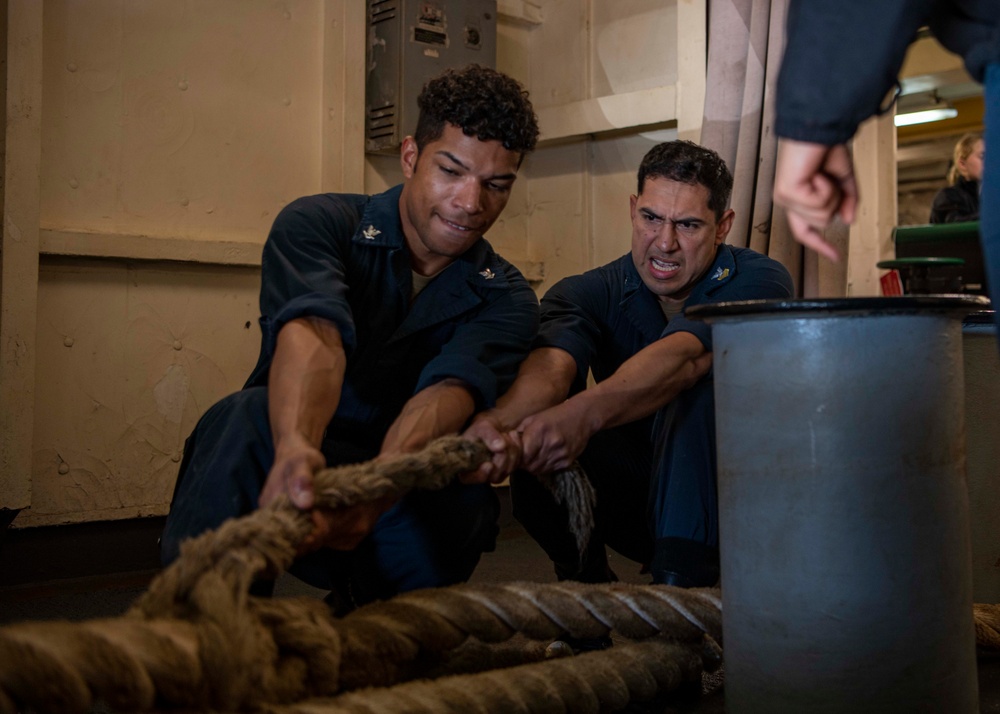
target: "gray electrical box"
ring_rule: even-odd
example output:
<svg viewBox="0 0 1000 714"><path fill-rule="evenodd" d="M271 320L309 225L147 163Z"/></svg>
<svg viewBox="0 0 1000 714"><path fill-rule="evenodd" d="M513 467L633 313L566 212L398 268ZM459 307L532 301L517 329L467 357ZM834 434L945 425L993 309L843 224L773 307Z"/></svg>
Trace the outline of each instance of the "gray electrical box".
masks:
<svg viewBox="0 0 1000 714"><path fill-rule="evenodd" d="M497 0L367 0L367 12L366 151L376 153L395 153L403 138L414 131L418 114L417 97L426 82L449 68L461 67L473 63L493 68L496 63L496 32Z"/></svg>

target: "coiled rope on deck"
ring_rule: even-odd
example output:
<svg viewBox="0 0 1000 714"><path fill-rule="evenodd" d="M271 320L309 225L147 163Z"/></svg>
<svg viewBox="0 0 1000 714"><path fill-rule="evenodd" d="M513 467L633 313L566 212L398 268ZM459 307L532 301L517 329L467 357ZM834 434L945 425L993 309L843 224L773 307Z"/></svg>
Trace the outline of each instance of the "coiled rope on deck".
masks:
<svg viewBox="0 0 1000 714"><path fill-rule="evenodd" d="M429 709L392 704L393 711L595 711L607 697L619 702L676 686L715 661L703 651L705 633L721 641L721 603L718 590L688 591L659 586L512 583L495 587L467 585L413 592L359 609L339 621L315 598L257 599L247 593L255 577L276 575L293 562L296 546L310 531L309 517L281 500L183 544L180 559L163 571L124 617L83 622L20 623L0 629L0 714L27 708L42 712L86 713L97 699L121 711L151 711L158 708L224 711L275 710L294 704L298 711L376 711L382 708L363 702L401 696L400 702L430 701L426 692L440 686L443 699ZM565 663L550 661L525 666L545 668L548 674L490 673L448 678L398 691L400 684L427 671L425 661L456 650L471 638L493 644L518 635L539 639L604 636L613 631L635 639L669 636L670 642L648 643L659 654L639 675L629 674L636 665L633 645L582 656ZM345 505L417 487L439 487L489 457L483 445L452 437L434 442L422 454L329 470L317 476L317 501L322 505ZM598 669L613 683L582 687L578 667ZM354 486L370 476L369 487Z"/></svg>
<svg viewBox="0 0 1000 714"><path fill-rule="evenodd" d="M257 711L279 714L321 714L347 712L592 712L617 708L698 680L701 670L717 667L719 657L705 634L721 643L721 602L718 590L684 590L663 586L510 583L498 586L468 585L412 592L361 608L338 621L323 603L311 598L259 599L248 595L249 584L258 576L278 574L294 560L296 545L310 530L309 518L281 500L184 544L180 558L159 575L124 617L76 623L58 622L22 623L0 628L0 714L23 711L83 714L99 699L118 711L151 711L164 708L222 712ZM434 443L412 460L375 462L327 471L316 477L320 504L348 504L434 483L442 485L488 458L482 445L453 438ZM551 660L499 670L415 682L473 643L501 643L517 635L541 640L605 636L614 631L638 642L565 660ZM995 606L976 606L977 639L995 635L1000 625ZM376 471L370 493L353 486L368 470ZM348 481L342 489L332 483L339 479Z"/></svg>

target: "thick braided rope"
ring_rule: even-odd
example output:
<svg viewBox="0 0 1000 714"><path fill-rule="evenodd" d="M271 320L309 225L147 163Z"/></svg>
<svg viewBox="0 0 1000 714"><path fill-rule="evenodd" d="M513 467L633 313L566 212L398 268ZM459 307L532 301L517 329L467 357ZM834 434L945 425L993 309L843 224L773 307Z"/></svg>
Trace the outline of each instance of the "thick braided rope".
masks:
<svg viewBox="0 0 1000 714"><path fill-rule="evenodd" d="M413 489L440 489L452 482L457 475L473 470L482 463L490 459L491 453L481 441L465 439L457 436L446 436L436 440L420 452L402 455L382 461L371 461L358 464L322 470L315 476L315 491L318 504L331 508L345 507L387 496L399 496Z"/></svg>
<svg viewBox="0 0 1000 714"><path fill-rule="evenodd" d="M668 632L672 638L699 647L703 631L718 633L721 624L718 591L686 591L664 586L645 586L513 583L499 587L469 585L413 592L387 602L371 604L340 620L334 619L322 603L312 599L248 600L248 607L226 623L221 617L194 621L121 618L78 623L24 623L0 629L0 712L18 712L15 702L41 712L86 712L97 698L107 701L115 710L149 711L156 702L175 707L236 711L256 708L265 703L280 704L365 687L393 685L406 679L421 656L455 649L471 636L490 643L508 639L519 632L531 638L584 637L618 632L632 638L650 638Z"/></svg>
<svg viewBox="0 0 1000 714"><path fill-rule="evenodd" d="M587 638L606 636L613 632L634 640L666 635L675 640L700 644L706 634L721 642L721 598L718 590L687 590L666 586L642 586L622 584L588 585L577 583L542 584L522 582L499 585L465 585L408 592L387 601L369 604L344 617L338 624L343 651L340 679L343 690L375 685L386 686L406 677L409 666L428 652L441 652L458 647L468 636L487 642L503 642L518 633L535 640L552 640L564 637ZM377 636L378 648L370 645Z"/></svg>
<svg viewBox="0 0 1000 714"><path fill-rule="evenodd" d="M124 618L83 623L28 623L0 630L0 712L15 712L20 701L40 711L85 712L94 698L104 699L117 708L147 710L153 698L175 705L237 711L265 702L295 701L304 697L337 692L340 687L341 638L321 603L259 601L247 595L250 583L259 575L275 575L291 564L297 543L310 531L309 518L280 501L184 544L180 559L162 572ZM417 458L405 456L405 468L390 460L325 471L317 476L320 502L347 504L363 497L362 491L342 496L332 483L348 468L354 478L368 471L394 474L403 485L392 486L401 492L412 486L444 485L458 474L475 468L485 455L482 445L451 437L433 443ZM404 476L410 472L444 472L444 477L423 479ZM377 478L370 499L387 493Z"/></svg>
<svg viewBox="0 0 1000 714"><path fill-rule="evenodd" d="M582 559L595 523L593 513L596 502L596 492L579 463L574 462L570 468L539 477L540 482L551 492L557 502L567 508L569 516L569 528L575 539L578 553Z"/></svg>
<svg viewBox="0 0 1000 714"><path fill-rule="evenodd" d="M311 530L310 518L281 498L265 507L240 518L228 520L214 531L205 533L182 544L179 558L158 575L147 592L131 609L146 616L189 615L191 592L204 577L221 577L229 586L235 604L243 603L251 581L260 576L276 577L294 561L297 545ZM332 508L344 507L390 495L401 495L414 488L431 489L441 488L460 474L472 470L489 457L489 452L481 442L450 436L437 439L420 453L400 455L394 458L321 470L313 477L316 505Z"/></svg>
<svg viewBox="0 0 1000 714"><path fill-rule="evenodd" d="M983 650L990 650L995 651L1000 650L1000 604L974 604L974 621L977 646Z"/></svg>
<svg viewBox="0 0 1000 714"><path fill-rule="evenodd" d="M397 714L468 714L472 712L495 714L528 714L541 711L587 713L622 709L631 702L645 701L686 684L700 687L703 659L695 646L660 640L649 640L570 658L552 660L475 674L406 683L387 688L359 690L331 698L315 699L293 705L268 708L269 714L372 714L386 712Z"/></svg>
<svg viewBox="0 0 1000 714"><path fill-rule="evenodd" d="M459 474L473 470L492 456L482 441L447 435L438 439L419 453L402 455L382 462L370 462L323 470L316 475L316 496L319 503L330 508L345 507L387 496L399 496L413 489L433 490L443 488ZM593 513L596 497L594 490L579 464L574 463L570 468L542 477L541 481L559 502L567 507L570 515L569 527L574 536L580 554L584 551L594 525Z"/></svg>
<svg viewBox="0 0 1000 714"><path fill-rule="evenodd" d="M249 584L261 574L277 574L294 559L296 544L310 531L309 519L285 503L277 503L185 544L180 559L164 571L124 618L77 623L27 623L0 628L0 714L28 708L43 712L87 712L96 698L122 711L147 711L157 704L203 710L237 711L301 701L360 687L397 683L411 674L421 653L447 652L471 637L498 643L518 632L539 638L599 636L614 630L636 640L668 631L672 638L693 644L704 632L721 639L718 591L686 591L663 587L511 584L497 588L466 586L413 593L362 609L340 622L333 619L323 604L313 600L260 601L247 595ZM453 470L440 484L478 465L482 453L456 444L438 447L446 455L408 463L408 470ZM370 462L361 469L385 470L387 462ZM389 493L377 485L371 499ZM399 490L425 483L417 478ZM328 498L322 475L318 483Z"/></svg>

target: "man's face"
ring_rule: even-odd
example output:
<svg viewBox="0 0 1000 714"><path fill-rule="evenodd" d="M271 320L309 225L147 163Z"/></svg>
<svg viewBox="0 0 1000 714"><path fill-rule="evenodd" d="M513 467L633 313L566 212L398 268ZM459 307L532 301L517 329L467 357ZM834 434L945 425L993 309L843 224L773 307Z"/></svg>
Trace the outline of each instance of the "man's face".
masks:
<svg viewBox="0 0 1000 714"><path fill-rule="evenodd" d="M660 177L646 178L642 194L630 198L632 228L632 258L643 282L661 301L684 300L714 261L717 246L725 240L733 221L733 210L727 210L720 221L716 221L714 212L708 207L709 191L704 185L691 185Z"/></svg>
<svg viewBox="0 0 1000 714"><path fill-rule="evenodd" d="M401 160L405 181L400 201L400 211L405 238L411 253L414 270L423 275L432 275L440 271L476 243L492 225L507 204L520 160L520 153L505 149L499 141L484 141L465 135L460 128L446 123L442 136L419 151L413 138L408 136L402 145Z"/></svg>
<svg viewBox="0 0 1000 714"><path fill-rule="evenodd" d="M968 180L982 180L983 166L985 154L985 146L983 140L977 140L971 153L964 159L959 159L959 173Z"/></svg>

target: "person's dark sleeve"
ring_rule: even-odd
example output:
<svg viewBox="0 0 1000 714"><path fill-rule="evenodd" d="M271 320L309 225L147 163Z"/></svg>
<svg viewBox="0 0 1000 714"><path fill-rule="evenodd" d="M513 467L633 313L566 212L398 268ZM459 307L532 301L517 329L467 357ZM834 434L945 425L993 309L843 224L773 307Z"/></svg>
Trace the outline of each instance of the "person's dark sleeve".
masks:
<svg viewBox="0 0 1000 714"><path fill-rule="evenodd" d="M977 81L983 84L987 65L1000 62L1000 4L993 0L937 0L928 21L932 32L941 44L951 51L962 56L967 71Z"/></svg>
<svg viewBox="0 0 1000 714"><path fill-rule="evenodd" d="M583 274L562 279L547 291L541 302L541 324L534 348L548 347L561 349L572 355L578 371L573 388L581 388L585 383L591 366L595 360L602 331L599 319L607 293L606 285L589 274Z"/></svg>
<svg viewBox="0 0 1000 714"><path fill-rule="evenodd" d="M751 266L743 266L741 272L728 283L712 294L709 303L766 299L787 299L794 295L794 286L790 275L781 263L762 255L753 260ZM682 331L692 333L700 340L707 351L712 351L712 337L710 324L702 320L690 319L684 313L671 317L661 337Z"/></svg>
<svg viewBox="0 0 1000 714"><path fill-rule="evenodd" d="M268 362L273 355L278 333L287 322L300 317L320 317L332 322L340 333L346 354L351 354L356 340L352 313L347 299L346 262L352 235L358 220L357 209L332 193L298 199L282 210L276 218L263 250L260 305L263 340L261 362Z"/></svg>
<svg viewBox="0 0 1000 714"><path fill-rule="evenodd" d="M537 332L539 321L539 307L536 295L518 270L505 261L504 270L508 280L509 291L494 290L486 307L471 321L458 327L451 338L421 372L415 392L449 378L460 379L470 388L476 401L476 411L494 406L498 397L512 384L520 364L527 355Z"/></svg>
<svg viewBox="0 0 1000 714"><path fill-rule="evenodd" d="M979 219L978 205L973 207L968 199L964 199L955 188L949 187L941 190L937 193L933 201L929 221L933 224L962 222L967 221L974 221Z"/></svg>
<svg viewBox="0 0 1000 714"><path fill-rule="evenodd" d="M828 145L843 144L854 135L860 123L877 112L895 82L907 49L917 30L928 19L932 0L792 0L788 11L787 43L778 80L775 131L779 137Z"/></svg>

